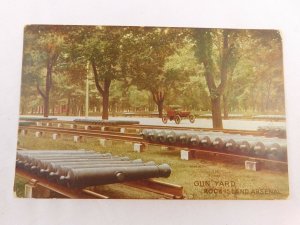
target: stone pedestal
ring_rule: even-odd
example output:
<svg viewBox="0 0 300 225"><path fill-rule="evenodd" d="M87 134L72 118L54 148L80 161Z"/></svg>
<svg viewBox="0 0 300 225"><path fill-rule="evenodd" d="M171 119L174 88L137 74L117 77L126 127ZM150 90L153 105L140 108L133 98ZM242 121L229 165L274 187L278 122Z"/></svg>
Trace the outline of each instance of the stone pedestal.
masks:
<svg viewBox="0 0 300 225"><path fill-rule="evenodd" d="M38 131L36 132L35 133L35 137L41 137L43 133L44 132Z"/></svg>
<svg viewBox="0 0 300 225"><path fill-rule="evenodd" d="M140 152L138 153L143 152L145 151L145 145L141 143L134 143L133 146L133 151L136 152Z"/></svg>
<svg viewBox="0 0 300 225"><path fill-rule="evenodd" d="M48 189L42 187L37 184L37 180L33 179L26 184L25 185L25 198L50 198L51 194L51 191Z"/></svg>
<svg viewBox="0 0 300 225"><path fill-rule="evenodd" d="M259 163L254 161L245 161L245 169L248 170L257 171L261 168L259 168Z"/></svg>
<svg viewBox="0 0 300 225"><path fill-rule="evenodd" d="M85 125L84 128L86 130L91 130L91 126L89 125Z"/></svg>
<svg viewBox="0 0 300 225"><path fill-rule="evenodd" d="M184 149L180 151L180 158L183 160L191 160L192 159L192 155L190 151L185 149Z"/></svg>
<svg viewBox="0 0 300 225"><path fill-rule="evenodd" d="M77 125L75 124L70 124L70 128L72 129L76 129L77 127Z"/></svg>
<svg viewBox="0 0 300 225"><path fill-rule="evenodd" d="M83 137L81 136L75 136L74 135L73 140L75 143L80 142L82 141Z"/></svg>
<svg viewBox="0 0 300 225"><path fill-rule="evenodd" d="M26 136L28 132L27 130L21 130L21 134L22 136Z"/></svg>
<svg viewBox="0 0 300 225"><path fill-rule="evenodd" d="M101 138L100 137L99 142L102 147L107 147L112 146L112 140L110 140Z"/></svg>
<svg viewBox="0 0 300 225"><path fill-rule="evenodd" d="M52 134L52 139L55 140L59 139L61 136L62 135L58 134L54 133L56 134Z"/></svg>

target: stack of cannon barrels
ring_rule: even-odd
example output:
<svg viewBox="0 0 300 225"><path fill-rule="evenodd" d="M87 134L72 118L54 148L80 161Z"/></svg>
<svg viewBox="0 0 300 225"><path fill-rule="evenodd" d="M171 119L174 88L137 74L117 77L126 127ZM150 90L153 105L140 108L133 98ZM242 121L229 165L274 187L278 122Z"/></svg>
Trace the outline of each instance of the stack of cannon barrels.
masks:
<svg viewBox="0 0 300 225"><path fill-rule="evenodd" d="M92 186L138 180L159 177L168 177L171 173L171 168L166 164L157 165L154 161L144 162L140 159L135 160L131 160L127 157L114 156L109 153L101 154L93 151L81 150L18 150L17 153L16 167L19 169L47 179L50 181L72 188L82 188Z"/></svg>
<svg viewBox="0 0 300 225"><path fill-rule="evenodd" d="M180 146L203 149L208 150L249 156L274 160L286 161L287 157L287 148L286 139L282 139L277 137L270 138L270 137L246 135L223 133L224 132L192 131L184 131L161 129L162 130L154 129L144 129L141 134L144 140L154 143L176 146Z"/></svg>
<svg viewBox="0 0 300 225"><path fill-rule="evenodd" d="M140 123L139 121L129 120L105 120L89 119L74 119L73 121L77 123L87 123L95 125L135 125Z"/></svg>
<svg viewBox="0 0 300 225"><path fill-rule="evenodd" d="M285 138L286 136L286 128L283 126L260 126L259 128L258 126L258 131L263 131L265 136L274 137L276 136L277 137Z"/></svg>

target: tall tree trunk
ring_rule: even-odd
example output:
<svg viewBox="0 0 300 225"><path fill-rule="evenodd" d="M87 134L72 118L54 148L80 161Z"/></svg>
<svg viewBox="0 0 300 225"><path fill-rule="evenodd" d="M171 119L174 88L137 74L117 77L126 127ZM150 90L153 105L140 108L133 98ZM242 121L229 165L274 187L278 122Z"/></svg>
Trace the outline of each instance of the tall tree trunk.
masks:
<svg viewBox="0 0 300 225"><path fill-rule="evenodd" d="M70 95L68 95L67 103L66 110L66 116L69 116L70 112L70 104L71 100L70 99Z"/></svg>
<svg viewBox="0 0 300 225"><path fill-rule="evenodd" d="M228 103L227 94L224 93L223 96L223 111L224 119L228 119Z"/></svg>
<svg viewBox="0 0 300 225"><path fill-rule="evenodd" d="M157 91L152 91L152 93L153 99L156 104L158 108L159 118L162 118L163 114L163 110L164 100L165 94L163 90L155 90Z"/></svg>
<svg viewBox="0 0 300 225"><path fill-rule="evenodd" d="M217 98L211 98L212 112L213 128L223 129L221 109L221 98L219 97L215 97Z"/></svg>
<svg viewBox="0 0 300 225"><path fill-rule="evenodd" d="M43 99L44 101L44 110L43 115L44 117L48 117L49 115L49 95Z"/></svg>
<svg viewBox="0 0 300 225"><path fill-rule="evenodd" d="M46 76L45 88L45 92L41 92L43 91L41 90L39 84L37 84L37 88L38 92L42 97L43 98L44 110L43 115L44 113L44 117L48 117L49 115L49 98L50 92L52 85L52 64L50 59L48 62Z"/></svg>
<svg viewBox="0 0 300 225"><path fill-rule="evenodd" d="M163 102L165 101L161 100L163 101L160 101L157 103L159 115L159 118L162 118L163 114Z"/></svg>
<svg viewBox="0 0 300 225"><path fill-rule="evenodd" d="M111 79L107 78L105 78L103 84L103 89L100 85L99 76L95 62L92 60L91 62L94 76L95 84L98 91L101 94L103 103L102 106L102 119L108 119L109 115L109 90L111 82Z"/></svg>
<svg viewBox="0 0 300 225"><path fill-rule="evenodd" d="M106 93L105 91L102 96L103 101L102 108L102 119L107 120L109 115L109 88Z"/></svg>
<svg viewBox="0 0 300 225"><path fill-rule="evenodd" d="M52 106L52 114L54 117L55 113L56 107L54 103Z"/></svg>
<svg viewBox="0 0 300 225"><path fill-rule="evenodd" d="M271 92L272 80L271 77L268 83L267 91L266 102L265 107L267 112L269 111L270 105L270 98Z"/></svg>

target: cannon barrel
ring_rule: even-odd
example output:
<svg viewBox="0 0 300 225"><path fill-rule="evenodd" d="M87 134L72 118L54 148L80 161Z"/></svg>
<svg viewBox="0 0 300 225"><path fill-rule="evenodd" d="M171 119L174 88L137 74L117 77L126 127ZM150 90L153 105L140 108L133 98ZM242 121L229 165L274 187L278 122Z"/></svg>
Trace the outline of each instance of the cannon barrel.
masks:
<svg viewBox="0 0 300 225"><path fill-rule="evenodd" d="M130 161L128 157L116 157L114 158L110 158L82 159L72 159L66 160L68 159L57 160L53 160L49 159L45 160L38 160L31 164L27 165L25 165L25 169L29 169L33 171L33 172L37 172L40 176L41 174L50 172L56 165L60 165L75 164L73 163L80 164L98 163L109 164L115 162L125 163Z"/></svg>
<svg viewBox="0 0 300 225"><path fill-rule="evenodd" d="M264 132L264 135L272 137L276 136L277 137L286 137L286 128L283 126L261 126L256 130Z"/></svg>
<svg viewBox="0 0 300 225"><path fill-rule="evenodd" d="M189 142L192 146L196 146L201 145L201 140L205 139L204 137L208 138L210 134L216 135L214 134L216 133L210 132L206 132L200 131L202 132L191 132L191 134ZM206 139L205 141L202 143L206 143Z"/></svg>
<svg viewBox="0 0 300 225"><path fill-rule="evenodd" d="M112 154L95 154L91 155L87 154L89 155L64 155L58 156L60 155L50 156L32 156L32 155L24 157L21 159L17 159L17 166L20 167L28 168L31 166L35 165L41 161L41 160L58 161L77 160L90 160L103 159L107 159L114 158L110 155Z"/></svg>
<svg viewBox="0 0 300 225"><path fill-rule="evenodd" d="M287 158L287 147L286 143L282 142L280 143L275 143L271 144L268 150L267 151L266 156L268 159L279 160L286 160Z"/></svg>
<svg viewBox="0 0 300 225"><path fill-rule="evenodd" d="M168 143L172 144L176 143L176 132L172 130L168 130L167 133L167 139Z"/></svg>
<svg viewBox="0 0 300 225"><path fill-rule="evenodd" d="M278 158L279 159L284 158L284 154L286 154L286 142L282 140L273 138L264 138L256 143L253 149L256 156L264 157L276 159Z"/></svg>
<svg viewBox="0 0 300 225"><path fill-rule="evenodd" d="M59 179L61 175L62 176L67 176L68 172L73 169L77 169L92 168L113 167L126 167L145 166L152 166L156 165L155 162L152 161L148 162L144 162L141 160L134 160L129 163L123 164L118 163L106 164L101 164L77 165L63 165L57 166L57 167L52 173L51 171L48 175L48 178L53 179Z"/></svg>
<svg viewBox="0 0 300 225"><path fill-rule="evenodd" d="M141 133L142 136L144 140L148 140L148 135L150 130L148 129L143 129Z"/></svg>
<svg viewBox="0 0 300 225"><path fill-rule="evenodd" d="M18 150L17 155L17 160L26 160L33 157L38 158L38 157L40 158L45 157L43 158L50 157L57 157L72 156L76 157L75 156L79 157L83 155L85 156L89 155L93 156L94 155L111 156L111 154L109 153L101 154L94 152L90 151L86 152L64 152L46 153L26 153L25 151L19 152Z"/></svg>
<svg viewBox="0 0 300 225"><path fill-rule="evenodd" d="M203 135L195 133L193 135L192 133L190 140L190 144L193 146L197 146L199 145L201 140L202 140L203 136Z"/></svg>
<svg viewBox="0 0 300 225"><path fill-rule="evenodd" d="M158 130L152 129L148 132L148 140L151 142L156 142L157 140L157 136Z"/></svg>
<svg viewBox="0 0 300 225"><path fill-rule="evenodd" d="M144 179L155 177L168 177L171 173L171 168L166 164L155 166L148 166L126 167L121 167L115 168L111 167L95 168L91 168L73 169L68 172L67 176L60 176L60 183L72 188L81 188L85 187L98 185L103 184L110 184L114 183Z"/></svg>
<svg viewBox="0 0 300 225"><path fill-rule="evenodd" d="M219 151L231 151L234 149L230 148L232 146L232 143L231 141L237 138L237 135L233 135L229 134L230 135L225 135L219 136L214 139L212 143L214 149L218 150ZM227 145L227 143L231 143L231 144Z"/></svg>
<svg viewBox="0 0 300 225"><path fill-rule="evenodd" d="M224 150L225 151L233 153L238 153L239 151L238 147L239 147L240 140L242 137L241 135L237 134L232 134L225 137L224 136L221 143L220 141L220 144Z"/></svg>
<svg viewBox="0 0 300 225"><path fill-rule="evenodd" d="M102 160L101 159L97 160L79 161L47 161L41 162L36 166L31 167L31 168L32 171L36 171L39 175L43 175L54 171L60 166L73 166L77 165L78 166L83 165L87 165L98 164L107 165L116 163L121 164L129 164L132 162L127 158L129 157L121 157L121 158Z"/></svg>
<svg viewBox="0 0 300 225"><path fill-rule="evenodd" d="M58 158L31 158L25 161L19 161L19 168L28 169L32 169L32 167L38 167L43 166L44 163L51 162L58 162L56 163L65 162L77 162L96 161L105 161L124 160L129 160L129 158L127 157L104 157L98 156L100 157L86 158L83 157L79 158L75 157L75 158L70 157Z"/></svg>
<svg viewBox="0 0 300 225"><path fill-rule="evenodd" d="M157 133L157 141L159 141L161 143L166 143L167 141L167 132L164 130L159 130Z"/></svg>
<svg viewBox="0 0 300 225"><path fill-rule="evenodd" d="M176 135L177 143L184 145L189 145L191 143L191 139L195 133L196 132L187 131L183 131L185 132L177 132Z"/></svg>

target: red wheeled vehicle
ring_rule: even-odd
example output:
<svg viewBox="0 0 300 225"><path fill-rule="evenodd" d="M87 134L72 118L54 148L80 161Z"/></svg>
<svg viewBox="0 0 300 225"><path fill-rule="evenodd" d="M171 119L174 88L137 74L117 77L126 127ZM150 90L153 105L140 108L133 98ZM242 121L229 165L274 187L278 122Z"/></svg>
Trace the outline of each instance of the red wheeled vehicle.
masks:
<svg viewBox="0 0 300 225"><path fill-rule="evenodd" d="M188 118L192 124L193 123L195 122L195 116L188 111L182 111L181 106L175 105L171 105L167 107L166 108L167 115L165 115L162 117L162 121L165 125L170 119L170 121L174 120L176 124L179 124L181 122L182 118Z"/></svg>

